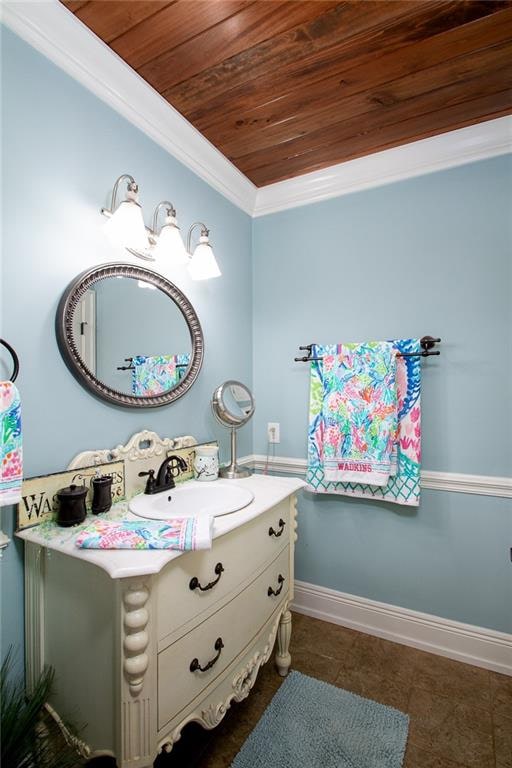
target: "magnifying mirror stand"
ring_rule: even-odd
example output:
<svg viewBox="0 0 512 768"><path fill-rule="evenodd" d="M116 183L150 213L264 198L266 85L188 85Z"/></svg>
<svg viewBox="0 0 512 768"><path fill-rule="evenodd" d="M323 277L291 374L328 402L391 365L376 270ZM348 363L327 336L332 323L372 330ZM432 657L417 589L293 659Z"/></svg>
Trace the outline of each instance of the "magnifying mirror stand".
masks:
<svg viewBox="0 0 512 768"><path fill-rule="evenodd" d="M252 473L247 468L237 465L237 437L236 430L248 422L252 416L255 408L252 394L246 385L231 378L216 388L212 396L211 405L214 416L222 425L231 429L231 461L229 465L219 469L219 476L228 479L239 479L249 477Z"/></svg>
<svg viewBox="0 0 512 768"><path fill-rule="evenodd" d="M230 479L240 479L249 477L252 473L249 469L240 466L236 464L237 444L237 431L235 427L231 427L231 461L229 465L219 469L219 477Z"/></svg>

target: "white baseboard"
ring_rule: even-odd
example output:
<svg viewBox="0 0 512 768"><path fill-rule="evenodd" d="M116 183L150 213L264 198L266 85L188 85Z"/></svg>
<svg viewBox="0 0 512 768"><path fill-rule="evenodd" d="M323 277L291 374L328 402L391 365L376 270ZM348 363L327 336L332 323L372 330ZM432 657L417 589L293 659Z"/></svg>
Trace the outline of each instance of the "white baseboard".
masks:
<svg viewBox="0 0 512 768"><path fill-rule="evenodd" d="M512 635L434 616L352 595L300 581L295 581L295 595L292 609L306 615L436 654L512 676Z"/></svg>

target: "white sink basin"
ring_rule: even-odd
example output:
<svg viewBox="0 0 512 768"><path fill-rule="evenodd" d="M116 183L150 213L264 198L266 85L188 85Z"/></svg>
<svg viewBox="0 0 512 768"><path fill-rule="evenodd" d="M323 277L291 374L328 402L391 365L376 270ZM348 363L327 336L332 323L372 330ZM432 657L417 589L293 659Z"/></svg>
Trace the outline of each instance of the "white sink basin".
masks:
<svg viewBox="0 0 512 768"><path fill-rule="evenodd" d="M254 500L254 495L250 490L228 480L220 480L210 482L188 481L171 490L164 491L153 495L142 494L133 498L129 503L129 510L139 517L157 520L164 520L173 517L189 517L206 514L216 517L235 512L249 505Z"/></svg>

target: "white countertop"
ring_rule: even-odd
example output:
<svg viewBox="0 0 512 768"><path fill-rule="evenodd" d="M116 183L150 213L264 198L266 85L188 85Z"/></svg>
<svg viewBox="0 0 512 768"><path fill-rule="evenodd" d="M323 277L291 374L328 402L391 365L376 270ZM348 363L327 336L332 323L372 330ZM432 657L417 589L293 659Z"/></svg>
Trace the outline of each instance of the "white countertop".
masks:
<svg viewBox="0 0 512 768"><path fill-rule="evenodd" d="M42 546L91 563L103 569L114 579L154 574L158 573L166 564L185 553L180 551L168 550L91 550L78 548L75 543L79 528L53 528L51 537L43 525L19 531L16 535L25 541ZM217 538L239 527L277 504L304 486L305 482L298 478L278 477L255 474L248 478L232 481L254 492L254 499L246 508L214 519L213 538ZM124 519L138 519L127 512L126 502L113 506L112 511L118 507L123 514Z"/></svg>

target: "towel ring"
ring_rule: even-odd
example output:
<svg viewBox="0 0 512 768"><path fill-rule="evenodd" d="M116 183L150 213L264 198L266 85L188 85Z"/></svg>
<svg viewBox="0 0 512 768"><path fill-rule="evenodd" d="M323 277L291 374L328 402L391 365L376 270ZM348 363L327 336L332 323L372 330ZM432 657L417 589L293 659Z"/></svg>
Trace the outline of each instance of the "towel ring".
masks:
<svg viewBox="0 0 512 768"><path fill-rule="evenodd" d="M15 381L18 375L19 369L19 359L13 347L7 342L3 339L0 338L0 343L8 350L12 357L13 363L13 372L10 378L10 381L13 382Z"/></svg>

